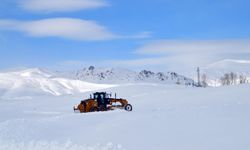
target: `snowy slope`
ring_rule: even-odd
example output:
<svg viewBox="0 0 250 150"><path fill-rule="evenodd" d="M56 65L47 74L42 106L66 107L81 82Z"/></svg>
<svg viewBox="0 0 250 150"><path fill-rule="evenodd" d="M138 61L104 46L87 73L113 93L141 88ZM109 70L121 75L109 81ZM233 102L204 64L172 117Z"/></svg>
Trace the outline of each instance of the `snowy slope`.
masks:
<svg viewBox="0 0 250 150"><path fill-rule="evenodd" d="M79 80L92 82L97 83L119 83L117 84L124 83L149 83L170 84L176 84L176 83L180 84L189 85L193 85L194 81L191 79L178 74L174 72L169 72L165 73L161 72L155 72L148 70L143 70L139 72L121 68L97 68L93 66L91 66L87 68L83 68L82 70L78 70L73 77L74 78Z"/></svg>
<svg viewBox="0 0 250 150"><path fill-rule="evenodd" d="M241 76L246 77L247 81L250 82L250 61L246 60L242 60L224 59L226 60L222 60L209 65L201 70L201 73L206 75L207 77L207 81L210 86L221 86L220 79L222 77L227 73L231 73L231 72L237 75L237 77ZM239 85L239 80L237 80L237 81Z"/></svg>
<svg viewBox="0 0 250 150"><path fill-rule="evenodd" d="M250 73L250 61L246 60L238 60L228 59L224 59L226 60L219 61L209 65L206 69L208 69L212 71L219 71L226 72L230 71L242 73Z"/></svg>
<svg viewBox="0 0 250 150"><path fill-rule="evenodd" d="M111 87L116 86L116 84L141 83L149 83L176 84L177 82L180 84L192 85L194 81L183 76L173 73L163 74L165 73L156 73L149 71L144 70L139 73L132 71L124 69L113 68L109 69L105 69L101 68L97 69L89 67L88 69L84 69L79 72L78 70L77 74L73 74L64 75L68 72L63 73L53 72L44 69L36 68L24 69L16 71L10 71L0 72L0 97L15 97L19 99L25 97L32 95L56 95L56 96L68 94L74 94L94 90L103 89Z"/></svg>
<svg viewBox="0 0 250 150"><path fill-rule="evenodd" d="M26 99L15 101L0 100L0 150L39 150L43 149L50 150L237 150L250 150L250 145L249 141L250 121L249 117L250 111L250 103L249 99L250 95L250 85L245 85L215 88L192 88L174 85L150 84L131 84L110 88L105 91L118 93L118 96L128 99L135 109L131 112L126 112L122 110L81 114L73 113L72 106L79 103L80 99L85 98L90 94L88 92L80 95L54 96L48 96L38 97L34 96L30 99Z"/></svg>
<svg viewBox="0 0 250 150"><path fill-rule="evenodd" d="M43 94L56 95L73 94L81 92L84 92L92 90L96 90L111 87L114 85L95 84L76 80L56 77L56 75L48 71L45 71L41 69L35 68L31 68L33 69L27 69L19 71L5 72L1 72L0 75L0 96L16 96L45 95Z"/></svg>

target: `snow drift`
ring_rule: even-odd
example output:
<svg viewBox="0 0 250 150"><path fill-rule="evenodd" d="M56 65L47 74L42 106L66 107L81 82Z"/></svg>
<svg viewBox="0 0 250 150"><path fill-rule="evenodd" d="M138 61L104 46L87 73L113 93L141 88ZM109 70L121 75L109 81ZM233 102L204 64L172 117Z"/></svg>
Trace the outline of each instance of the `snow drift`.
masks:
<svg viewBox="0 0 250 150"><path fill-rule="evenodd" d="M68 94L77 94L75 93L90 91L112 87L115 85L99 84L95 84L82 81L64 78L57 77L56 75L48 71L36 68L32 68L34 69L28 69L19 71L5 72L0 73L0 96L20 96L43 95L56 95L56 96Z"/></svg>

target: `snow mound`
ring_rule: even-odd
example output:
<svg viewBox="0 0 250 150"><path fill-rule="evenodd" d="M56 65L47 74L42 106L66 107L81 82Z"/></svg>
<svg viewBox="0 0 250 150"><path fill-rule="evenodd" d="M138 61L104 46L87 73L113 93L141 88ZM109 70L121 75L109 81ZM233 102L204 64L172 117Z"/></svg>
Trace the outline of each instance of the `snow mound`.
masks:
<svg viewBox="0 0 250 150"><path fill-rule="evenodd" d="M12 95L19 96L42 95L54 95L56 96L68 94L72 94L89 91L102 89L112 87L115 85L99 84L95 84L77 80L56 77L53 73L36 68L32 69L28 69L19 71L9 72L4 72L0 73L0 96L14 96Z"/></svg>

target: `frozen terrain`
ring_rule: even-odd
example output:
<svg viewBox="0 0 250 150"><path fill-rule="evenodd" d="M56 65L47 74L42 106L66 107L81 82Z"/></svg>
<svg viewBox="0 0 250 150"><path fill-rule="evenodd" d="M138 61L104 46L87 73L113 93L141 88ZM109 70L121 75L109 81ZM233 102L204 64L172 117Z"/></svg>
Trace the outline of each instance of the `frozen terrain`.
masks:
<svg viewBox="0 0 250 150"><path fill-rule="evenodd" d="M114 87L115 85L100 84L96 84L82 81L59 77L55 74L54 73L37 68L30 68L32 69L27 69L15 71L1 72L0 73L0 97L5 98L11 98L15 97L19 99L24 97L25 98L26 98L33 95L37 96L38 95L53 95L57 96L62 95L66 95L79 93L89 91L101 89L109 87Z"/></svg>
<svg viewBox="0 0 250 150"><path fill-rule="evenodd" d="M206 81L209 86L221 86L221 81L220 79L227 73L234 73L237 77L236 84L240 84L239 78L240 76L244 77L246 81L244 82L250 83L250 61L246 60L242 60L224 59L226 60L222 60L209 65L206 67L201 69L201 74L205 74L206 76Z"/></svg>
<svg viewBox="0 0 250 150"><path fill-rule="evenodd" d="M250 120L249 116L250 112L250 85L245 85L215 88L196 88L173 85L151 84L131 84L112 87L106 87L105 91L115 93L120 97L128 99L135 109L131 112L127 112L122 110L118 110L107 112L99 112L82 114L74 113L72 109L74 105L79 103L81 99L88 97L89 91L81 94L54 96L56 95L33 95L26 99L5 99L3 96L0 100L0 150L96 150L250 150Z"/></svg>

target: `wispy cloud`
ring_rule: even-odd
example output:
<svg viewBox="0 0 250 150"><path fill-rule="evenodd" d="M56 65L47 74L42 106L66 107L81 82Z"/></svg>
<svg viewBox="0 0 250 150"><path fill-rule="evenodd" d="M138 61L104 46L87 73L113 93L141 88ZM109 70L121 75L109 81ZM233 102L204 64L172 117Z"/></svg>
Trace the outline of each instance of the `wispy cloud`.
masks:
<svg viewBox="0 0 250 150"><path fill-rule="evenodd" d="M250 45L249 40L161 40L157 41L154 41L147 44L136 50L137 53L142 54L170 54L168 55L175 54L184 54L197 53L202 54L206 53L207 54L212 54L217 53L215 54L224 53L235 53L235 52L239 53L250 52Z"/></svg>
<svg viewBox="0 0 250 150"><path fill-rule="evenodd" d="M148 31L143 31L145 32L140 32L134 35L122 36L122 38L125 38L134 39L132 38L137 39L150 38L152 36L152 32Z"/></svg>
<svg viewBox="0 0 250 150"><path fill-rule="evenodd" d="M150 37L150 32L141 32L137 34L133 35L120 35L113 33L103 26L94 21L70 18L51 18L49 19L45 19L33 21L6 20L0 20L0 30L6 30L22 32L29 36L36 37L56 37L74 40L93 41L102 40L125 39L129 38L130 39L137 38L135 39L148 38Z"/></svg>
<svg viewBox="0 0 250 150"><path fill-rule="evenodd" d="M108 3L104 0L19 0L19 3L20 7L24 9L29 11L45 13L56 12L68 12L81 10L86 9L90 9L103 7L108 5Z"/></svg>
<svg viewBox="0 0 250 150"><path fill-rule="evenodd" d="M0 29L16 31L22 32L30 36L37 37L57 37L76 40L85 40L89 41L96 40L107 40L114 39L119 37L111 32L103 26L100 25L94 21L85 20L68 18L53 18L51 19L46 19L34 21L28 21L6 20L0 20Z"/></svg>
<svg viewBox="0 0 250 150"><path fill-rule="evenodd" d="M217 62L230 60L239 63L243 63L245 64L250 62L250 40L196 40L198 41L190 40L161 40L159 41L154 41L144 45L136 50L135 51L139 58L135 59L114 60L116 59L103 60L99 62L93 61L69 61L62 63L62 66L72 66L68 68L72 68L74 66L78 67L91 65L123 67L137 70L146 69L152 69L158 71L175 71L184 75L191 76L196 73L196 67L200 66L201 68L205 68L216 63Z"/></svg>
<svg viewBox="0 0 250 150"><path fill-rule="evenodd" d="M144 45L136 50L135 53L145 58L136 59L132 60L116 61L116 63L124 66L137 67L144 67L161 68L161 70L179 71L183 73L192 71L198 66L205 67L214 62L226 59L245 60L250 60L250 40L190 40L160 40L158 41L154 41Z"/></svg>

